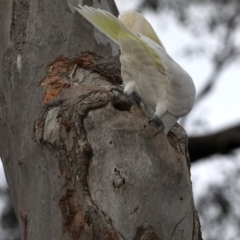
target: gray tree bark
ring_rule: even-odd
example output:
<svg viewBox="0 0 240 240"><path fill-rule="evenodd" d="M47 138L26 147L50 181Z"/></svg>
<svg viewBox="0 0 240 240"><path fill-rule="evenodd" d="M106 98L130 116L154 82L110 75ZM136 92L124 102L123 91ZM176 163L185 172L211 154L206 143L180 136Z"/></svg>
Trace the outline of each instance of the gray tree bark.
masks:
<svg viewBox="0 0 240 240"><path fill-rule="evenodd" d="M86 239L135 239L154 239L197 240L201 239L200 225L194 205L190 177L190 161L188 156L187 137L183 129L177 123L167 137L163 133L153 137L157 127L153 124L148 124L148 119L136 105L126 102L124 97L110 91L110 86L121 83L119 67L117 60L119 52L118 47L96 30L79 15L71 12L66 1L29 0L13 1L0 0L1 39L0 54L1 71L0 76L0 155L2 159L13 205L20 224L21 239L28 240L49 239L53 240ZM89 1L82 3L110 11L117 15L117 10L113 1Z"/></svg>

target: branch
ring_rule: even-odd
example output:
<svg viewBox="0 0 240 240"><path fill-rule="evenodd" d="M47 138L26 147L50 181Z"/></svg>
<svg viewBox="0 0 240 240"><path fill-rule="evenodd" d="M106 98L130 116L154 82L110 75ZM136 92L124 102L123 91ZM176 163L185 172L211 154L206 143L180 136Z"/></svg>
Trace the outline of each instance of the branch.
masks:
<svg viewBox="0 0 240 240"><path fill-rule="evenodd" d="M217 133L201 137L190 137L189 140L189 152L191 159L192 163L202 158L204 158L210 156L214 154L227 154L231 152L233 150L240 147L240 125L221 131Z"/></svg>

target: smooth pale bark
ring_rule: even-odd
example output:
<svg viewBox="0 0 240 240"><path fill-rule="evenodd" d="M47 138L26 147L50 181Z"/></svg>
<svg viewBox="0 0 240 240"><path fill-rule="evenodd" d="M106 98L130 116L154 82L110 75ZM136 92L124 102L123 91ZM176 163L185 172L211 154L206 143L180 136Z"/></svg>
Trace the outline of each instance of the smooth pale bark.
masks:
<svg viewBox="0 0 240 240"><path fill-rule="evenodd" d="M157 127L153 124L148 124L148 119L137 106L125 102L124 97L110 91L109 85L120 83L119 67L116 59L119 53L117 46L97 31L78 14L74 15L69 9L67 1L24 0L20 1L0 1L0 17L2 25L0 36L3 41L0 47L0 61L1 65L0 80L0 132L1 136L0 151L14 208L20 224L21 236L22 240L63 239L177 239L201 239L198 217L194 206L189 172L190 164L187 152L187 136L180 126L176 125L166 138L163 134L153 137ZM110 1L82 1L86 4L117 13L116 5ZM91 50L94 54L81 52Z"/></svg>

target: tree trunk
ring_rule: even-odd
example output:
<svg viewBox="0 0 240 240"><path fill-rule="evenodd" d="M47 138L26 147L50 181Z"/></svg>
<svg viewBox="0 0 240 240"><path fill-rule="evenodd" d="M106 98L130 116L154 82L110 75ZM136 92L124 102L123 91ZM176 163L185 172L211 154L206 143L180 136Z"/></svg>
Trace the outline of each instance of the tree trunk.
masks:
<svg viewBox="0 0 240 240"><path fill-rule="evenodd" d="M156 239L197 240L201 239L199 219L194 206L189 170L190 166L187 150L187 135L177 123L167 137L162 133L153 138L156 128L155 124L148 124L148 119L136 105L126 102L123 96L110 91L110 85L120 84L120 74L117 59L119 52L116 45L96 30L78 14L74 15L69 9L67 1L26 0L16 1L1 0L0 5L0 16L2 25L0 36L3 41L0 47L1 76L0 81L0 130L1 137L0 152L13 204L20 226L21 240L104 239ZM113 1L82 1L86 4L107 10L117 14L117 10ZM89 49L93 52L83 52Z"/></svg>

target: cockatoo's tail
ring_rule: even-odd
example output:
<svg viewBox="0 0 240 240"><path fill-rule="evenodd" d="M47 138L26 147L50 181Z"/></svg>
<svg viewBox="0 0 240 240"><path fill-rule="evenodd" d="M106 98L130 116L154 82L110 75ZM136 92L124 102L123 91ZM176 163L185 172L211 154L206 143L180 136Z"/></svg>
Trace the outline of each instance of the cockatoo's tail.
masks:
<svg viewBox="0 0 240 240"><path fill-rule="evenodd" d="M151 118L159 119L163 122L165 135L166 135L176 122L178 118L184 116L192 109L195 96L195 87L191 78L167 53L163 45L150 24L141 14L132 11L121 14L118 19L110 13L106 11L85 6L79 6L76 10L97 28L119 45L121 52L120 60L122 65L121 70L121 74L125 85L124 89L124 93L128 95L135 93L140 97L145 109L146 114Z"/></svg>

